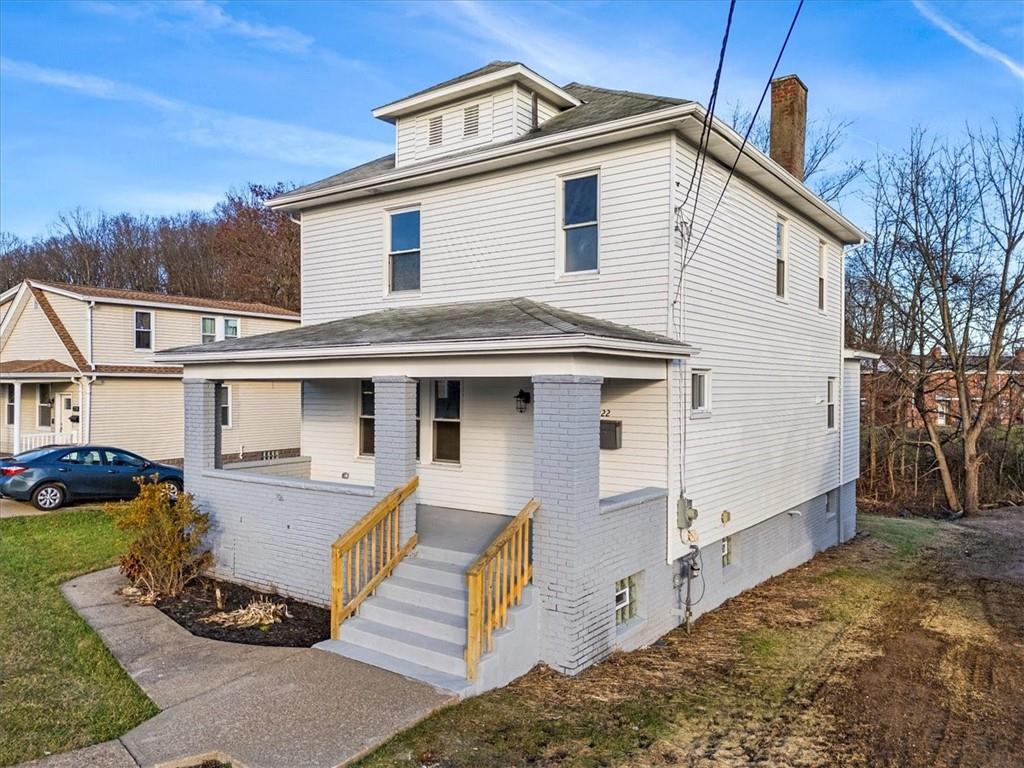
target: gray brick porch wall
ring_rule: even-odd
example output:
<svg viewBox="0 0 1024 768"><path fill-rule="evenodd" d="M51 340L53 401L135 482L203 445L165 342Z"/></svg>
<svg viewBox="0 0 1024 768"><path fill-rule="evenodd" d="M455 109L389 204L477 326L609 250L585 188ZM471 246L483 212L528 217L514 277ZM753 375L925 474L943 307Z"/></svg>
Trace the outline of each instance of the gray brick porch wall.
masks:
<svg viewBox="0 0 1024 768"><path fill-rule="evenodd" d="M368 486L344 485L215 468L217 417L214 383L208 381L184 380L185 433L185 489L194 495L199 508L211 516L211 528L206 541L216 559L214 573L217 577L325 605L330 605L330 546L337 537L360 519L374 504L374 489Z"/></svg>
<svg viewBox="0 0 1024 768"><path fill-rule="evenodd" d="M375 492L378 498L409 481L416 473L416 380L403 376L374 377L375 407L374 436L375 446L374 476ZM416 530L415 494L401 506L400 529L403 541Z"/></svg>

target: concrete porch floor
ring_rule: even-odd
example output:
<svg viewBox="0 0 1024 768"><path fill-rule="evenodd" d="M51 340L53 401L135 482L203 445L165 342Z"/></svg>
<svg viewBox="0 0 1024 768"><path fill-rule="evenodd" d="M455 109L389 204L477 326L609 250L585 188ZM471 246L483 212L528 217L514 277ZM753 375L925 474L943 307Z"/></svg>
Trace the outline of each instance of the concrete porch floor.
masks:
<svg viewBox="0 0 1024 768"><path fill-rule="evenodd" d="M510 516L419 504L417 508L417 530L420 546L477 554L483 552L498 534L513 518Z"/></svg>

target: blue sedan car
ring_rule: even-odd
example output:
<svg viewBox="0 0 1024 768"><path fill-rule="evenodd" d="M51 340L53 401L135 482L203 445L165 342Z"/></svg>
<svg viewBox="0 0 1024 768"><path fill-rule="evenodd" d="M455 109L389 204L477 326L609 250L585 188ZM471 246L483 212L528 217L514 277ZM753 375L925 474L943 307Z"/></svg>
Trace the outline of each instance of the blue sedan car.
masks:
<svg viewBox="0 0 1024 768"><path fill-rule="evenodd" d="M165 484L173 499L183 489L183 474L180 468L155 463L128 451L112 447L88 445L84 446L51 446L19 454L11 458L0 459L0 495L23 501L29 501L40 510L51 511L59 508L68 502L91 499L124 499L133 497L139 492L135 477L144 476Z"/></svg>

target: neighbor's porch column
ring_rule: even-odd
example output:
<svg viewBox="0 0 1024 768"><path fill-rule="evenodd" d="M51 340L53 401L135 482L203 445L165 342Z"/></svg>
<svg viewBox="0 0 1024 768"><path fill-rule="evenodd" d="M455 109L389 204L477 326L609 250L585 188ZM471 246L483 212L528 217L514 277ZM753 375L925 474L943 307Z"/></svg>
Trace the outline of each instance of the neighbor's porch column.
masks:
<svg viewBox="0 0 1024 768"><path fill-rule="evenodd" d="M573 674L610 652L614 631L614 582L607 578L596 547L599 509L599 437L601 378L568 375L533 377L533 433L534 495L541 505L535 519L533 536L534 580L540 599L540 659L563 673Z"/></svg>
<svg viewBox="0 0 1024 768"><path fill-rule="evenodd" d="M220 412L218 406L222 393L220 382L200 379L183 379L184 405L184 472L186 485L195 485L204 469L220 468L222 463Z"/></svg>
<svg viewBox="0 0 1024 768"><path fill-rule="evenodd" d="M380 499L396 488L405 484L416 474L416 380L403 376L374 377L374 406L375 496ZM416 531L415 494L401 506L400 525L403 540Z"/></svg>
<svg viewBox="0 0 1024 768"><path fill-rule="evenodd" d="M17 454L21 452L21 417L22 395L22 383L18 381L13 382L14 402L13 426L12 433L13 440L12 447L12 454Z"/></svg>

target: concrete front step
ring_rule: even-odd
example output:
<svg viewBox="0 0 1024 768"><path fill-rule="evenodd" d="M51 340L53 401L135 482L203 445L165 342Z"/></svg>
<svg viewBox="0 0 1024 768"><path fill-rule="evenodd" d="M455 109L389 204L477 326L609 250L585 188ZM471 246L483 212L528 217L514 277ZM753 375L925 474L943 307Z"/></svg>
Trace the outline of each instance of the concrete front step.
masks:
<svg viewBox="0 0 1024 768"><path fill-rule="evenodd" d="M466 614L467 592L465 587L456 588L430 583L419 582L408 578L394 575L382 581L375 594L405 602L414 603L430 609L456 614Z"/></svg>
<svg viewBox="0 0 1024 768"><path fill-rule="evenodd" d="M363 603L359 610L359 616L378 623L406 629L424 635L455 643L465 643L467 627L465 612L453 613L431 609L418 604L394 599L379 595L375 595Z"/></svg>
<svg viewBox="0 0 1024 768"><path fill-rule="evenodd" d="M430 668L419 665L407 659L394 657L379 651L356 645L343 639L322 641L313 647L330 652L411 678L460 695L464 694L472 688L472 684L463 677L446 674Z"/></svg>
<svg viewBox="0 0 1024 768"><path fill-rule="evenodd" d="M429 559L422 557L404 559L394 571L394 575L422 583L431 583L456 589L465 588L465 566L440 560Z"/></svg>
<svg viewBox="0 0 1024 768"><path fill-rule="evenodd" d="M341 637L353 644L377 651L386 655L411 661L416 664L454 676L465 676L464 645L424 635L402 628L376 622L360 616L355 616L344 623L340 629Z"/></svg>
<svg viewBox="0 0 1024 768"><path fill-rule="evenodd" d="M404 562L417 559L423 559L464 566L464 569L473 563L479 557L479 553L466 552L435 547L431 546L419 545Z"/></svg>

